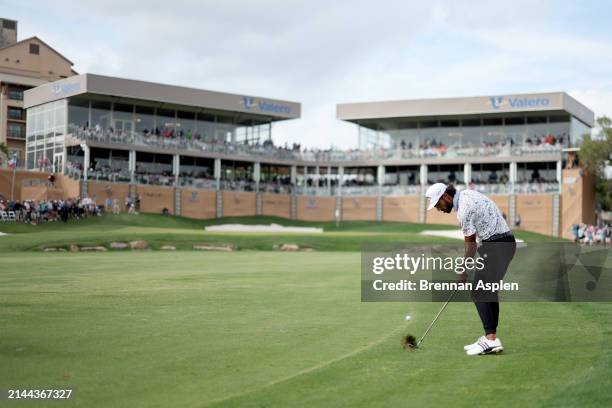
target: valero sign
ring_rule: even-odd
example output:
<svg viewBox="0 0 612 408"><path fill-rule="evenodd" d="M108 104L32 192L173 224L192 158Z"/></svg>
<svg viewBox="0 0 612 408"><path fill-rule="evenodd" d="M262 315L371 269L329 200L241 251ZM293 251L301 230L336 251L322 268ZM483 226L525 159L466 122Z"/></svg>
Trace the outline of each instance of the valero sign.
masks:
<svg viewBox="0 0 612 408"><path fill-rule="evenodd" d="M494 109L522 109L527 108L548 107L550 104L550 99L546 97L523 97L501 96L490 96L489 99L490 106Z"/></svg>

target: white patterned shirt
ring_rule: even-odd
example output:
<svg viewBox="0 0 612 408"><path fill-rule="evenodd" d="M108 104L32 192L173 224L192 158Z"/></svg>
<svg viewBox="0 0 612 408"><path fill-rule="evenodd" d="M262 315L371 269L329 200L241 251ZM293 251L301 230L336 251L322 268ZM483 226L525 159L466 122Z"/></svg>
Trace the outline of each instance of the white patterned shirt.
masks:
<svg viewBox="0 0 612 408"><path fill-rule="evenodd" d="M453 206L457 213L457 220L464 236L476 235L478 241L489 239L493 235L509 232L510 230L501 212L494 202L483 194L474 190L467 189L456 193L453 202Z"/></svg>

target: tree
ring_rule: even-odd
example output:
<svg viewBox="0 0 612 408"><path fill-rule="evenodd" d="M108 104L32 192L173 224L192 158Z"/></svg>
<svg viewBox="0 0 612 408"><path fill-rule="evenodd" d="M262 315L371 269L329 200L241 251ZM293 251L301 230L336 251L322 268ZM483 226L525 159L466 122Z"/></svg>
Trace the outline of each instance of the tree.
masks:
<svg viewBox="0 0 612 408"><path fill-rule="evenodd" d="M596 179L597 202L601 204L601 210L608 211L612 210L612 179L607 179L605 173L605 168L612 160L612 119L604 116L597 119L597 122L601 129L600 133L594 138L587 134L584 137L580 147L579 156L581 162L588 171L595 175Z"/></svg>

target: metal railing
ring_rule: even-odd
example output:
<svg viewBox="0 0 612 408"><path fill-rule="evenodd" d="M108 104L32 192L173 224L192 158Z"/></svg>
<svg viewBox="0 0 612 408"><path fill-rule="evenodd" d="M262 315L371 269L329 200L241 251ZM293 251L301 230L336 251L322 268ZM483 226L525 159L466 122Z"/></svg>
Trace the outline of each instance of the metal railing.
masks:
<svg viewBox="0 0 612 408"><path fill-rule="evenodd" d="M381 194L384 196L391 196L412 195L418 195L425 190L419 185L386 185L381 187Z"/></svg>
<svg viewBox="0 0 612 408"><path fill-rule="evenodd" d="M213 142L184 137L165 137L153 134L143 134L134 132L118 131L111 132L103 129L84 129L70 124L68 132L82 140L88 140L108 144L117 144L155 147L172 151L185 150L243 156L251 158L259 157L318 162L330 162L380 160L444 158L471 157L478 156L496 157L521 156L537 154L560 154L563 147L560 145L538 144L482 146L477 147L465 146L434 147L406 149L399 148L395 149L343 150L307 150L301 151L272 146L252 145L241 143Z"/></svg>

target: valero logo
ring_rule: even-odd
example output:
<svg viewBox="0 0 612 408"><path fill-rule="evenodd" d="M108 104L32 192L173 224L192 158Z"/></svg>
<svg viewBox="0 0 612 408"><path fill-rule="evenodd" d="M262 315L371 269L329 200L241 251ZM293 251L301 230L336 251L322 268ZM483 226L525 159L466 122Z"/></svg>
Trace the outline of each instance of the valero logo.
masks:
<svg viewBox="0 0 612 408"><path fill-rule="evenodd" d="M257 110L262 112L279 113L290 114L292 110L290 106L284 105L255 98L251 97L243 96L241 99L241 103L245 109L250 110Z"/></svg>
<svg viewBox="0 0 612 408"><path fill-rule="evenodd" d="M520 97L498 96L490 96L489 99L490 104L493 109L497 110L501 108L512 109L528 108L541 107L546 107L550 105L550 101L549 98L531 97Z"/></svg>
<svg viewBox="0 0 612 408"><path fill-rule="evenodd" d="M53 84L52 89L53 96L58 96L78 92L80 91L80 85L79 81L74 83L61 84L57 83Z"/></svg>

